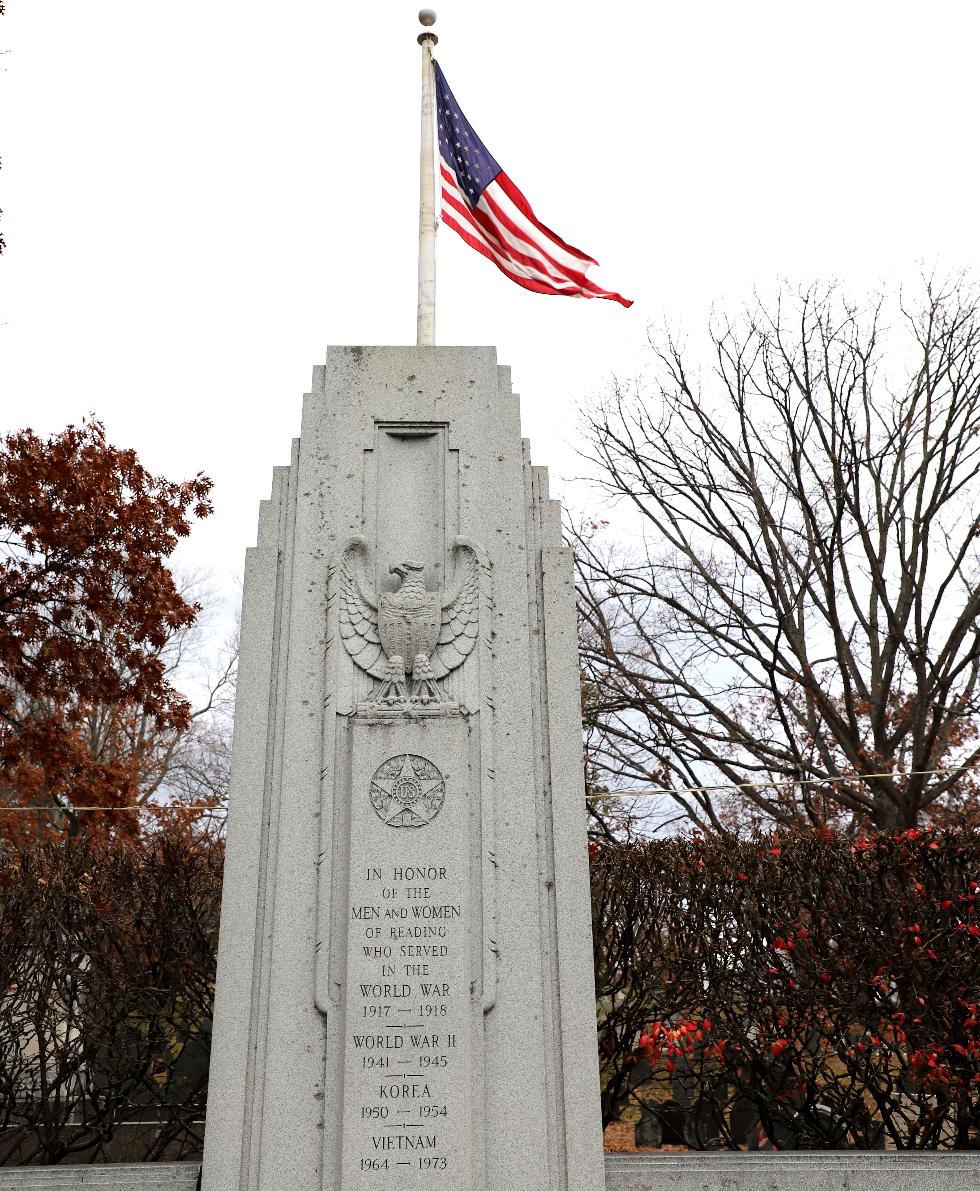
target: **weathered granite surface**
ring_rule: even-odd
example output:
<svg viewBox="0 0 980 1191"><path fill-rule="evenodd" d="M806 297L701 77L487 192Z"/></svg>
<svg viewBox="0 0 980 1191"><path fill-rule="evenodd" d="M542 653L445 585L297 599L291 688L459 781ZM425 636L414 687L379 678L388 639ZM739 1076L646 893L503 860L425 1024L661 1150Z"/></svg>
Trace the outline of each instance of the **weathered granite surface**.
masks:
<svg viewBox="0 0 980 1191"><path fill-rule="evenodd" d="M205 1191L598 1191L602 1173L575 618L570 554L561 544L559 508L520 436L518 399L491 348L332 348L304 404L301 436L260 512L258 544L248 555L204 1169Z"/></svg>
<svg viewBox="0 0 980 1191"><path fill-rule="evenodd" d="M717 1154L713 1153L605 1155L605 1185L608 1191L975 1191L980 1185L980 1159L968 1153L850 1153ZM105 1188L111 1191L194 1191L200 1166L190 1163L114 1167L96 1166L0 1170L0 1190L7 1191L72 1191L76 1188ZM532 1183L525 1191L537 1191L544 1183Z"/></svg>
<svg viewBox="0 0 980 1191"><path fill-rule="evenodd" d="M48 1167L29 1167L20 1169L0 1168L0 1191L74 1191L78 1188L105 1191L197 1191L200 1163L182 1162L176 1163L116 1164Z"/></svg>

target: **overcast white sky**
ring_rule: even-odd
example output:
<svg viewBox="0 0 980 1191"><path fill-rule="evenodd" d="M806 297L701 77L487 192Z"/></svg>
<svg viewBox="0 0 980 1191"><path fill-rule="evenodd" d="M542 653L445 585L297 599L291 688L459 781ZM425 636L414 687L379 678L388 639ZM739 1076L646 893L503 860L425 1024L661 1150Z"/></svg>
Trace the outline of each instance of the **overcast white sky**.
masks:
<svg viewBox="0 0 980 1191"><path fill-rule="evenodd" d="M202 469L215 478L215 516L194 531L181 561L210 568L231 598L273 465L286 461L311 373L330 343L414 343L420 69L415 2L380 0L340 6L319 0L171 0L9 0L0 24L1 190L6 254L0 260L0 431L28 425L49 432L94 411L118 445L135 446L148 466L178 480ZM472 0L441 0L437 53L457 98L482 138L548 225L602 262L597 279L635 299L635 307L534 296L513 285L448 231L439 235L437 343L496 344L501 362L511 364L535 458L559 476L574 474L574 403L642 362L646 326L665 320L698 329L712 301L737 305L759 284L835 276L857 291L929 267L975 267L978 259L977 69L980 5L974 2L771 2L474 4Z"/></svg>

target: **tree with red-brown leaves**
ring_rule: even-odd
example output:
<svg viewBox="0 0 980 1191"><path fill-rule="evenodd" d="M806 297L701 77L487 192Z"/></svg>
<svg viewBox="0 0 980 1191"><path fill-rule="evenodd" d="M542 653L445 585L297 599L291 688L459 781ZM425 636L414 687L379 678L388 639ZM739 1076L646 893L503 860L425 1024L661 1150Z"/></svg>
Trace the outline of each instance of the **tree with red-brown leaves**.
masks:
<svg viewBox="0 0 980 1191"><path fill-rule="evenodd" d="M161 654L168 640L194 622L200 607L181 596L166 562L193 519L209 515L211 481L202 474L181 483L148 473L134 452L108 444L101 422L90 420L44 439L29 429L6 435L0 447L0 805L32 806L51 813L34 815L0 813L0 833L22 835L42 823L75 826L74 805L116 807L133 803L153 732L181 731L190 723L189 701L170 683ZM137 722L152 728L139 748L93 747L93 716L110 736L125 737ZM111 816L114 828L126 823L126 816Z"/></svg>

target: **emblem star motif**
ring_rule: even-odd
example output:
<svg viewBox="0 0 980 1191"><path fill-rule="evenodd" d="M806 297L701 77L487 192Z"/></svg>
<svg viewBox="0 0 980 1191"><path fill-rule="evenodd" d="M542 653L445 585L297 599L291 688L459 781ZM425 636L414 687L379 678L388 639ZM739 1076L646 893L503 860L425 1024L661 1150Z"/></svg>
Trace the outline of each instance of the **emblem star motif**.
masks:
<svg viewBox="0 0 980 1191"><path fill-rule="evenodd" d="M384 822L390 823L408 811L424 822L431 818L433 797L441 792L444 786L444 778L440 775L434 779L420 778L417 774L410 755L404 754L399 772L394 777L373 777L372 786L381 796L381 807L375 800L375 807Z"/></svg>

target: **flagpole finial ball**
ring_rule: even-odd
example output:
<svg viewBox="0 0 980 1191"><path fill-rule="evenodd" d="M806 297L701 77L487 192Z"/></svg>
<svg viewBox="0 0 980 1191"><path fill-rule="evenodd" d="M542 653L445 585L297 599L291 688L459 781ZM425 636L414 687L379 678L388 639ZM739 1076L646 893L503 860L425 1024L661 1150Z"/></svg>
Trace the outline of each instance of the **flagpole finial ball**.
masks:
<svg viewBox="0 0 980 1191"><path fill-rule="evenodd" d="M436 20L436 13L433 9L425 8L419 11L418 18L421 24L425 27L429 27L433 26Z"/></svg>

